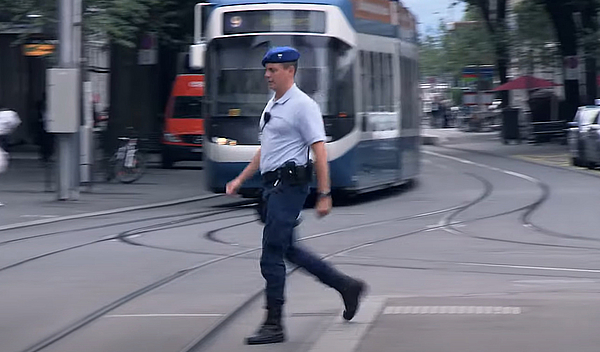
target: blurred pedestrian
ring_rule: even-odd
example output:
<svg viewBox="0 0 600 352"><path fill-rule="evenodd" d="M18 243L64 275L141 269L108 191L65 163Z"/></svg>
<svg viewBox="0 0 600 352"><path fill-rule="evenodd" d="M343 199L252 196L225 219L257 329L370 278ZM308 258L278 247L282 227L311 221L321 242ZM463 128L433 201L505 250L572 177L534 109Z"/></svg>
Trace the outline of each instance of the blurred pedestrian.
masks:
<svg viewBox="0 0 600 352"><path fill-rule="evenodd" d="M40 159L46 167L51 160L54 153L54 135L48 132L47 113L47 107L45 94L42 99L36 103L38 130L38 134Z"/></svg>
<svg viewBox="0 0 600 352"><path fill-rule="evenodd" d="M9 157L8 153L4 149L7 144L8 136L20 125L21 121L19 118L18 114L14 111L7 108L0 102L0 174L6 171L7 167L8 167ZM0 206L5 205L0 202Z"/></svg>

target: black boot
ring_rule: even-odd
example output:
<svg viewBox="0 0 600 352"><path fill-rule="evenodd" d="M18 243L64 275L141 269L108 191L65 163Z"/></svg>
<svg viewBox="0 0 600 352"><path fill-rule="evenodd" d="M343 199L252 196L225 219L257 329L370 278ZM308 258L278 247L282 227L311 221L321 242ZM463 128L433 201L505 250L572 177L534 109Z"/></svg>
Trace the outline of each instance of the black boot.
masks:
<svg viewBox="0 0 600 352"><path fill-rule="evenodd" d="M346 281L340 289L338 289L343 299L345 307L343 314L343 318L348 321L352 319L355 315L358 309L360 302L361 296L365 293L367 286L364 282L347 276Z"/></svg>
<svg viewBox="0 0 600 352"><path fill-rule="evenodd" d="M267 312L267 316L264 323L258 330L255 335L246 338L245 342L249 345L280 343L285 341L285 337L281 320L281 315L282 313L281 308L268 308Z"/></svg>

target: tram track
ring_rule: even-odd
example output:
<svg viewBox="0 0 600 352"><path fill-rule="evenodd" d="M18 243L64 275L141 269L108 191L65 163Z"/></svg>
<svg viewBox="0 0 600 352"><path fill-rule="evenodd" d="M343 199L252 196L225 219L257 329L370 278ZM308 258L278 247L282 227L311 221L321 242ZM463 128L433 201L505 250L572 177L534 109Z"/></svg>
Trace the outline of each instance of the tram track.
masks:
<svg viewBox="0 0 600 352"><path fill-rule="evenodd" d="M29 352L40 351L93 322L108 313L137 298L197 270L231 259L240 257L258 251L261 247L254 247L227 255L222 255L194 266L180 270L155 282L118 299L107 305L102 307L67 327L41 340L22 352ZM465 208L469 208L482 201L492 193L490 189L484 188L480 195L475 199L467 203L443 209L393 219L371 222L308 236L298 239L298 241L306 241L342 233L347 231L387 224L399 221L431 216L453 211L463 212ZM221 329L241 311L259 297L263 291L261 289L221 319L185 351L195 351L209 338ZM372 241L363 242L357 245L350 246L326 255L325 259L369 245L413 235L432 229L432 226ZM298 269L294 268L287 274L290 275ZM442 228L447 225L438 225L437 228ZM164 250L166 248L155 248Z"/></svg>
<svg viewBox="0 0 600 352"><path fill-rule="evenodd" d="M187 268L179 270L154 282L116 300L98 309L60 330L40 340L21 352L35 352L40 351L50 346L95 321L108 313L141 296L176 280L188 274L230 259L239 258L251 253L259 251L261 247L254 247L231 254L227 255L221 255L217 257ZM403 217L367 223L312 235L298 239L301 241L306 241L327 236L330 236L348 231L353 230L396 222L397 221L421 218L436 215L470 206L473 200L465 204L453 206L443 209L421 213ZM256 299L263 290L253 295L250 301ZM130 232L121 237L132 236L135 232ZM232 314L225 315L227 322ZM480 201L481 195L474 201ZM327 257L333 256L338 253L336 252ZM164 250L166 248L155 248ZM290 273L295 271L297 269L293 269Z"/></svg>
<svg viewBox="0 0 600 352"><path fill-rule="evenodd" d="M56 250L46 252L21 260L11 264L0 267L0 273L23 265L31 262L63 253L105 242L116 240L126 243L130 245L146 247L152 248L151 246L139 243L128 238L133 236L166 229L171 229L183 226L188 226L187 222L223 214L239 211L239 207L233 209L229 209L207 212L202 212L201 214L185 218L146 226L122 232L116 235L112 235L78 244L61 248ZM206 252L198 252L191 252L195 254L220 255L218 253ZM219 221L223 219L210 219L210 220L194 223L197 224ZM191 253L189 251L181 250L179 252ZM249 216L246 214L240 216Z"/></svg>
<svg viewBox="0 0 600 352"><path fill-rule="evenodd" d="M188 212L179 214L175 214L147 217L143 218L112 223L81 227L71 229L55 231L10 239L0 241L0 247L10 244L26 241L72 233L76 233L100 229L104 229L119 226L134 224L154 220L158 220L190 216L202 215L215 210L210 209L206 209L201 211ZM224 206L233 207L242 206L252 204L255 200L244 200L236 202L230 203L213 207L217 208ZM198 203L216 198L215 196L197 201ZM172 205L163 206L163 208L172 207L180 204ZM0 232L7 231L15 231L11 229L12 230L0 230Z"/></svg>
<svg viewBox="0 0 600 352"><path fill-rule="evenodd" d="M460 207L450 214L438 225L419 229L409 232L374 240L368 241L339 250L321 257L324 260L362 248L389 241L419 234L426 231L437 230L444 230L449 227L502 216L525 211L521 219L528 219L543 203L549 199L549 192L544 192L534 201L524 206L516 208L511 210L467 220L451 221L465 211L486 199L493 192L493 185L486 179L480 176L473 174L468 174L478 180L484 185L484 192L475 200L464 206ZM179 352L200 352L209 340L218 334L236 317L258 299L262 295L264 290L260 290L241 303L190 344ZM524 245L548 246L561 248L580 249L589 249L600 250L600 248L575 246L546 244L533 242L511 241L509 243ZM465 270L461 272L469 272L481 274L498 274L498 272L478 270ZM531 276L543 276L556 277L556 275L533 274L523 273L518 274L510 273L510 275ZM397 267L400 268L418 270L435 270L435 269L424 267ZM500 239L482 237L478 235L477 239L507 242ZM302 241L314 238L313 235L298 240ZM289 271L288 276L293 273L299 268L295 268Z"/></svg>
<svg viewBox="0 0 600 352"><path fill-rule="evenodd" d="M145 294L163 286L188 274L230 259L238 258L250 253L258 251L261 247L256 247L243 250L232 254L220 256L188 268L182 269L153 283L122 297L82 318L76 322L39 341L22 352L30 352L39 351L59 341L93 322L108 313ZM430 226L411 231L364 242L343 248L325 255L322 259L327 259L368 246L414 235L427 231L443 229L460 224L464 224L505 215L525 210L534 209L526 213L530 216L548 198L543 195L528 205L511 210L467 220L452 221L456 216L486 199L492 191L493 186L489 183L484 189L480 196L466 204L436 211L413 215L405 218L416 218L442 214L448 212L454 212L442 223L434 226ZM199 351L210 338L218 333L241 312L261 296L263 289L256 292L220 319L182 351L188 352ZM298 239L298 241L306 241L358 229L399 221L400 219L387 220L368 223L308 236ZM293 268L287 275L293 274L298 268ZM582 248L569 246L558 246L562 248ZM535 244L522 242L517 244Z"/></svg>
<svg viewBox="0 0 600 352"><path fill-rule="evenodd" d="M223 195L217 194L210 194L212 195L199 196L145 205L127 207L80 214L70 215L21 223L4 225L0 226L0 233L47 225L55 224L61 222L67 222L113 215L142 211L165 208L187 204L200 202L223 197Z"/></svg>
<svg viewBox="0 0 600 352"><path fill-rule="evenodd" d="M516 210L503 213L502 215L507 215L524 211L519 218L522 225L537 232L546 236L562 239L596 242L600 242L600 238L596 237L583 236L579 236L552 231L534 223L532 219L533 214L546 202L551 198L551 188L549 185L537 178L512 171L470 161L467 160L445 155L444 158L468 164L521 179L533 184L539 189L541 193L539 198L534 202ZM575 249L600 250L600 248L596 247L573 245L565 245L525 241L502 239L484 236L469 234L455 227L456 223L452 220L468 209L463 209L461 212L454 214L450 217L446 218L444 222L448 226L444 229L452 233L477 239L515 244ZM482 183L489 183L489 181L481 177L475 177ZM486 217L477 219L473 221L467 219L467 222L471 222L485 220L490 218ZM428 152L428 154L436 156L441 154Z"/></svg>

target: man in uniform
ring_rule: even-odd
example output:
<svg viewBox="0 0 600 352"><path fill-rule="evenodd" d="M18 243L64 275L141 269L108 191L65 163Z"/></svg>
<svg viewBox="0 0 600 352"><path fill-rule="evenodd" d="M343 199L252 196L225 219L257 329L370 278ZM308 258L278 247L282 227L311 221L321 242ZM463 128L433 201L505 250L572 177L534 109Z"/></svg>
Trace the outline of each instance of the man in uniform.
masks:
<svg viewBox="0 0 600 352"><path fill-rule="evenodd" d="M259 168L263 182L264 220L265 224L262 241L261 272L266 281L266 319L255 335L246 338L246 344L262 344L284 342L285 336L281 320L286 274L284 258L309 272L321 281L339 292L345 305L344 318L350 321L354 316L367 285L361 281L344 275L312 253L295 243L294 228L308 194L312 166L309 160L309 147L313 150L316 159L315 164L318 188L316 210L319 217L325 216L331 211L332 203L330 194L329 175L325 143L324 123L317 103L297 87L294 80L300 55L295 49L288 47L277 47L268 51L262 61L269 87L275 94L265 107L260 122L261 146L250 163L239 176L227 184L226 191L228 195L234 195L246 179L251 178Z"/></svg>

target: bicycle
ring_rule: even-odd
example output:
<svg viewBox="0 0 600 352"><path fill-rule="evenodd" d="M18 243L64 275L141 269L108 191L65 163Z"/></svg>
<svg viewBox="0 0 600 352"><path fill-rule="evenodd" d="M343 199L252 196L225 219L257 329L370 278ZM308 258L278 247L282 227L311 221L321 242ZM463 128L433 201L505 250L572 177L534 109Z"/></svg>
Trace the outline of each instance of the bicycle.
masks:
<svg viewBox="0 0 600 352"><path fill-rule="evenodd" d="M108 161L107 170L107 181L114 179L126 184L132 183L140 179L145 172L147 158L145 152L142 152L139 147L139 138L119 137L119 146L116 151Z"/></svg>

